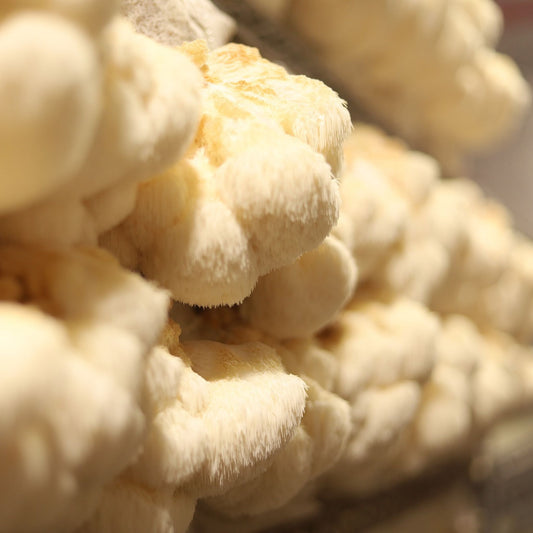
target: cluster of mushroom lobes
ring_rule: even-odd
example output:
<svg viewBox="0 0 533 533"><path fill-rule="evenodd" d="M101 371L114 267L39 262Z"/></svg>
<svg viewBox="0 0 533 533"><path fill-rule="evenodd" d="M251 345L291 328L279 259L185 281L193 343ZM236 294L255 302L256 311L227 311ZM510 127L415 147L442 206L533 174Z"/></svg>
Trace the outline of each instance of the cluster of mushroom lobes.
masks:
<svg viewBox="0 0 533 533"><path fill-rule="evenodd" d="M498 2L491 0L419 0L390 2L386 0L367 2L360 0L247 0L261 11L300 36L315 56L325 62L363 104L365 109L416 146L420 146L443 162L448 170L458 168L465 154L490 147L507 135L520 121L530 101L529 87L515 63L509 58L495 49L502 34L503 18Z"/></svg>
<svg viewBox="0 0 533 533"><path fill-rule="evenodd" d="M468 452L477 436L505 411L533 398L533 358L526 344L533 336L533 245L514 231L507 213L466 180L442 181L436 161L366 126L353 127L342 99L320 81L293 75L246 46L226 43L232 22L206 1L159 2L91 0L9 0L0 7L0 414L1 532L184 532L191 526L216 531L258 529L309 508L322 493L361 496L423 472L428 466ZM181 17L159 17L170 8Z"/></svg>

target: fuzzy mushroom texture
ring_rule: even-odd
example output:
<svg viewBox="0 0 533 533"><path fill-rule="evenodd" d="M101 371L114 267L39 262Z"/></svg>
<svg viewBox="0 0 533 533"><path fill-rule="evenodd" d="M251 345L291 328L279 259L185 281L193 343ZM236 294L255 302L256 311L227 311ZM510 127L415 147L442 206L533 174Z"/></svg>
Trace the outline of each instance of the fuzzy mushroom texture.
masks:
<svg viewBox="0 0 533 533"><path fill-rule="evenodd" d="M203 340L179 342L175 327L170 324L162 340L176 356L171 356L163 350L154 352L147 375L150 391L147 395L161 411L149 416L152 426L143 454L125 475L125 479L133 479L144 487L155 491L162 487L177 487L179 494L195 495L203 500L203 505L225 516L237 517L261 514L285 505L294 499L312 480L331 467L342 453L351 427L348 404L336 395L324 389L332 384L332 358L309 339L289 342L284 346L268 339L264 334L247 326L226 328L216 310L203 320L215 323L219 318L221 329L206 327L196 330L201 337L210 332L212 337L228 339L232 344ZM260 354L277 363L277 371L267 372L258 362ZM215 383L224 380L226 392L215 390ZM296 412L292 406L296 399L299 406L302 392L304 403ZM178 437L183 432L187 434L189 443ZM251 411L251 395L257 407ZM228 429L226 438L219 424ZM183 375L178 386L178 368ZM287 374L286 367L299 376ZM159 368L153 365L163 363L167 366ZM285 474L289 469L292 474L288 479ZM271 391L264 395L263 389Z"/></svg>
<svg viewBox="0 0 533 533"><path fill-rule="evenodd" d="M348 401L351 407L351 421L352 427L345 452L325 477L325 486L336 492L371 492L380 486L386 473L388 464L400 454L410 437L413 425L420 407L425 385L431 378L435 364L436 347L440 333L440 323L438 318L421 305L405 298L361 290L335 323L316 337L317 344L336 360L337 370L333 390Z"/></svg>
<svg viewBox="0 0 533 533"><path fill-rule="evenodd" d="M360 159L352 162L347 159L340 187L341 207L338 222L332 232L350 251L356 260L361 281L368 279L380 263L400 239L405 227L409 211L405 201L393 188L388 180L371 161Z"/></svg>
<svg viewBox="0 0 533 533"><path fill-rule="evenodd" d="M202 41L183 46L204 73L204 108L196 138L182 161L162 174L141 185L135 210L120 226L103 236L101 243L116 253L124 264L138 269L170 290L177 301L202 306L239 303L250 294L260 276L294 261L303 253L318 246L328 234L338 215L338 185L332 175L339 169L342 157L341 143L351 127L347 109L335 93L320 82L301 76L291 76L281 67L261 58L257 50L236 44L230 44L209 53Z"/></svg>
<svg viewBox="0 0 533 533"><path fill-rule="evenodd" d="M401 139L387 135L380 129L371 125L358 123L344 144L344 152L346 164L363 159L371 162L383 173L394 188L398 190L411 206L419 206L425 202L438 182L441 174L439 166L436 160L430 156L412 149Z"/></svg>
<svg viewBox="0 0 533 533"><path fill-rule="evenodd" d="M436 347L436 365L430 379L423 392L422 407L418 414L415 429L416 439L420 446L427 454L436 455L452 451L472 437L473 430L472 407L472 392L473 378L481 363L485 348L483 336L467 318L459 315L451 315L442 319L442 327ZM449 421L445 425L442 420Z"/></svg>
<svg viewBox="0 0 533 533"><path fill-rule="evenodd" d="M483 197L478 187L464 180L454 180L447 186L455 191L456 195L463 196L463 205L468 209L463 217L461 244L456 253L448 274L441 285L434 292L429 300L430 307L442 313L459 313L467 315L482 325L493 327L504 324L498 319L496 312L491 318L492 310L479 310L485 303L480 295L495 292L495 288L512 272L516 272L520 269L513 258L513 252L518 243L518 237L514 230L508 213L503 206ZM524 281L524 290L527 290L527 277L523 277ZM481 318L487 316L487 321Z"/></svg>
<svg viewBox="0 0 533 533"><path fill-rule="evenodd" d="M311 380L327 391L333 392L339 370L339 363L334 354L323 348L316 336L279 340L258 329L251 327L249 323L244 320L238 308L219 308L203 310L199 313L184 305L174 304L170 314L173 319L179 322L181 331L181 337L185 340L208 340L230 344L244 344L252 342L260 342L273 347L281 358L284 367L289 373Z"/></svg>
<svg viewBox="0 0 533 533"><path fill-rule="evenodd" d="M305 410L299 426L288 443L277 453L269 467L258 476L246 483L238 485L221 495L205 499L202 503L202 508L216 514L221 524L249 527L256 527L279 521L271 514L280 511L282 515L302 512L301 505L305 508L313 504L314 492L313 487L319 477L336 463L344 452L352 428L349 404L331 391L339 368L335 356L320 347L314 338L292 339L281 343L246 325L240 325L230 322L228 327L228 317L222 317L219 333L213 328L212 335L228 338L232 342L240 344L256 338L274 348L281 358L284 368L301 378L308 385ZM214 316L207 318L216 323L218 311L214 311Z"/></svg>
<svg viewBox="0 0 533 533"><path fill-rule="evenodd" d="M6 213L29 205L54 191L69 180L83 161L91 145L98 123L101 106L102 69L98 59L98 52L90 37L75 23L56 13L40 10L22 10L1 6L0 15L0 213Z"/></svg>
<svg viewBox="0 0 533 533"><path fill-rule="evenodd" d="M415 476L428 467L455 458L468 455L481 434L473 416L474 385L475 377L485 355L485 341L482 334L468 318L458 315L450 315L442 318L441 326L436 345L436 363L428 381L423 385L420 406L412 425L410 436L404 447L391 462L389 482Z"/></svg>
<svg viewBox="0 0 533 533"><path fill-rule="evenodd" d="M300 424L290 440L275 456L271 464L261 475L218 496L205 499L203 503L224 516L238 517L255 516L287 505L313 480L331 468L339 459L345 448L351 429L350 406L338 396L325 390L311 379L302 377L308 386L305 411Z"/></svg>
<svg viewBox="0 0 533 533"><path fill-rule="evenodd" d="M264 331L277 339L309 337L333 321L351 297L357 281L357 268L349 250L338 240L329 235L319 247L303 255L294 263L276 270L260 278L250 297L245 300L240 309L243 317L254 327Z"/></svg>
<svg viewBox="0 0 533 533"><path fill-rule="evenodd" d="M379 491L418 475L425 470L458 458L469 456L481 437L499 418L513 410L532 403L532 348L520 345L510 337L494 330L480 330L469 318L459 315L450 315L442 318L435 345L435 364L428 378L418 385L418 396L408 392L407 381L400 381L391 387L368 387L352 403L353 430L345 453L324 480L326 489L338 493L361 495ZM393 412L392 394L398 395L396 403L405 402L401 416L390 421L383 415L370 420L372 405L392 401L388 412Z"/></svg>
<svg viewBox="0 0 533 533"><path fill-rule="evenodd" d="M530 342L533 336L532 320L533 262L533 246L530 240L515 233L508 263L499 277L493 282L480 288L472 283L466 284L461 302L464 306L463 313L469 314L475 322L485 327L490 327L512 335L519 341L526 344Z"/></svg>
<svg viewBox="0 0 533 533"><path fill-rule="evenodd" d="M426 304L432 309L445 313L461 313L493 328L507 321L501 319L502 313L492 311L495 301L491 305L491 311L486 313L480 294L497 292L491 288L499 285L501 278L509 272L524 271L513 276L515 285L519 278L524 279L524 288L527 293L527 267L519 268L513 258L513 251L518 242L508 213L501 205L485 197L478 186L463 178L436 182L424 202L415 208L411 209L402 234L391 251L385 256L369 278L370 282ZM488 314L492 315L484 321L480 318Z"/></svg>
<svg viewBox="0 0 533 533"><path fill-rule="evenodd" d="M239 324L239 314L226 313L214 310L205 313L204 322L211 322L210 326L200 328L197 334L208 335L245 348L252 342L265 343L280 356L284 368L301 378L308 386L304 413L299 425L289 441L275 454L268 467L246 482L237 484L222 493L203 500L203 506L217 512L219 516L236 518L260 515L291 505L293 501L298 501L301 495L312 482L335 464L344 450L351 428L349 404L331 391L338 367L335 358L328 352L322 349L312 337L304 339L294 339L281 343L252 328L246 324ZM291 476L287 478L286 471L291 471Z"/></svg>
<svg viewBox="0 0 533 533"><path fill-rule="evenodd" d="M218 9L208 0L121 0L121 13L133 24L137 31L163 44L174 46L180 45L187 41L193 41L199 39L204 39L211 50L227 43L231 38L236 28L235 22L226 14Z"/></svg>
<svg viewBox="0 0 533 533"><path fill-rule="evenodd" d="M457 166L465 153L483 148L500 139L516 126L530 102L530 92L516 65L507 57L495 52L494 48L502 27L501 14L497 4L491 0L472 1L424 0L390 2L383 0L373 2L336 0L326 3L319 0L292 0L285 13L285 24L307 41L312 50L334 73L338 74L369 111L411 143L435 155L450 167Z"/></svg>
<svg viewBox="0 0 533 533"><path fill-rule="evenodd" d="M437 347L437 365L423 392L421 406L414 422L410 441L398 458L395 469L408 476L415 475L428 466L452 458L468 455L486 431L503 415L532 402L531 379L533 366L531 362L532 350L517 343L513 339L494 330L479 330L468 318L458 315L443 318L442 330Z"/></svg>
<svg viewBox="0 0 533 533"><path fill-rule="evenodd" d="M277 452L291 439L302 418L305 408L307 386L300 378L287 373L274 349L264 344L256 342L239 345L229 345L212 341L191 341L181 344L171 326L163 339L173 354L161 347L152 352L146 374L145 392L150 429L141 456L125 475L152 489L173 487L194 497L202 497L218 495L253 478L266 469Z"/></svg>
<svg viewBox="0 0 533 533"><path fill-rule="evenodd" d="M244 319L238 307L225 307L194 311L190 307L180 304L175 304L170 312L171 318L180 324L180 337L184 340L209 340L226 344L242 344L257 342L271 346L281 358L284 368L290 373L311 380L327 391L333 392L339 369L338 361L334 354L322 347L317 336L281 340L269 335L262 330L254 328Z"/></svg>
<svg viewBox="0 0 533 533"><path fill-rule="evenodd" d="M52 246L85 243L95 244L99 234L118 224L134 208L137 184L178 160L192 139L199 119L201 75L191 61L182 54L137 33L121 18L113 17L96 35L87 34L70 19L43 8L8 15L0 27L0 41L5 37L7 49L3 55L0 42L0 64L4 57L7 63L0 87L5 108L0 108L6 140L0 149L0 174L6 185L4 197L13 209L0 217L0 238L5 241ZM13 58L21 55L34 63L40 55L49 54L34 68L24 73L15 70ZM15 91L12 98L5 91ZM37 167L35 173L28 165Z"/></svg>
<svg viewBox="0 0 533 533"><path fill-rule="evenodd" d="M411 211L403 233L396 246L373 273L370 281L376 285L386 287L411 299L427 304L446 283L452 272L456 272L460 257L466 245L465 214L470 203L453 181L449 180L436 184L425 202L416 209Z"/></svg>
<svg viewBox="0 0 533 533"><path fill-rule="evenodd" d="M469 444L473 441L477 431L472 414L474 381L484 349L483 337L467 318L459 316L450 316L441 322L433 345L435 362L432 370L423 382L403 381L384 387L371 386L361 393L352 405L354 425L347 449L344 455L325 480L325 486L336 493L353 494L368 494L381 490L420 473L424 469L448 458L469 453ZM377 414L373 411L382 409L383 413Z"/></svg>
<svg viewBox="0 0 533 533"><path fill-rule="evenodd" d="M131 531L131 517L136 517L144 523L153 523L149 530L177 533L187 531L198 498L226 493L234 487L245 484L268 469L276 455L293 440L306 406L306 384L297 377L287 374L274 350L259 343L249 343L239 346L207 341L193 341L181 344L179 340L180 330L176 323L169 323L161 339L172 353L162 346L153 350L148 361L145 384L145 409L148 421L148 433L145 439L142 452L134 463L104 492L98 509L82 530L83 533L101 531Z"/></svg>
<svg viewBox="0 0 533 533"><path fill-rule="evenodd" d="M425 468L443 460L469 451L468 445L474 439L475 429L472 413L474 380L484 348L483 337L467 318L459 316L451 316L440 322L433 344L434 366L424 380L417 383L401 378L395 383L380 387L370 386L358 395L352 404L353 428L346 452L339 462L325 478L325 487L337 493L362 495L376 492L418 474Z"/></svg>
<svg viewBox="0 0 533 533"><path fill-rule="evenodd" d="M433 158L409 149L406 145L375 128L358 125L345 144L345 168L341 183L341 213L334 233L350 248L359 266L362 280L391 290L421 302L428 302L434 293L445 281L467 238L463 223L465 209L482 201L478 190L474 186L471 192L457 179L454 186L440 179L440 168Z"/></svg>
<svg viewBox="0 0 533 533"><path fill-rule="evenodd" d="M309 378L318 383L321 387L327 391L333 391L339 370L339 366L337 358L329 351L321 347L316 337L310 337L303 339L290 339L276 345L276 349L281 356L286 369L291 373Z"/></svg>
<svg viewBox="0 0 533 533"><path fill-rule="evenodd" d="M1 489L0 530L14 532L70 531L87 519L95 509L103 487L135 458L143 441L145 424L141 396L146 354L156 342L167 315L168 296L135 275L121 269L114 258L100 250L74 250L62 253L2 245L0 252L0 406L3 414L0 421L0 476L7 481Z"/></svg>
<svg viewBox="0 0 533 533"><path fill-rule="evenodd" d="M381 295L372 291L366 294L362 290L357 292L353 301L341 314L337 321L317 336L318 345L333 354L339 368L333 391L352 403L362 391L371 386L377 387L391 385L402 380L417 382L426 381L434 365L435 344L440 325L437 317L420 304L399 296Z"/></svg>
<svg viewBox="0 0 533 533"><path fill-rule="evenodd" d="M512 338L503 333L492 330L485 335L486 347L486 355L474 377L473 398L473 414L478 425L484 427L491 425L514 408L524 405L530 405L532 401L532 357L533 351L530 347L519 344Z"/></svg>
<svg viewBox="0 0 533 533"><path fill-rule="evenodd" d="M496 295L487 290L487 309L494 309L494 323L497 328L510 334L525 344L529 344L533 338L533 299L528 296L533 291L533 247L530 240L517 235L513 252L511 258L511 267L498 283L498 289L493 285ZM504 319L496 310L496 300L503 307L503 301L507 309ZM498 298L502 291L506 294L502 299Z"/></svg>
<svg viewBox="0 0 533 533"><path fill-rule="evenodd" d="M434 190L439 174L438 166L432 158L423 154L409 150L403 143L385 135L377 129L366 125L356 125L354 131L344 144L345 164L340 188L341 196L341 210L338 223L333 232L352 252L357 261L362 279L368 279L374 276L380 265L401 241L413 211L425 203Z"/></svg>
<svg viewBox="0 0 533 533"><path fill-rule="evenodd" d="M324 485L329 493L370 494L383 486L383 477L388 474L390 458L395 458L408 440L412 424L420 405L421 391L419 384L411 381L401 381L385 387L370 387L360 394L351 406L352 429L345 451L339 460L325 476Z"/></svg>

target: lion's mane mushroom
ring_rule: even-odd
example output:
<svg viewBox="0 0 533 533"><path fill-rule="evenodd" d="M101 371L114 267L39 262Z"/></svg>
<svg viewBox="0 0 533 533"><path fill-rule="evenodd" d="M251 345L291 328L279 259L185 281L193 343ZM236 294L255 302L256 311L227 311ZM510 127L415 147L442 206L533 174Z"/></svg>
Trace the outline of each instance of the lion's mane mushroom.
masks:
<svg viewBox="0 0 533 533"><path fill-rule="evenodd" d="M144 419L141 394L147 352L155 343L166 318L168 296L133 274L121 269L114 258L100 250L52 252L3 245L0 249L0 327L2 342L0 353L0 407L3 414L0 421L0 475L7 483L1 488L0 515L0 530L14 532L70 531L94 511L103 487L135 458L144 437Z"/></svg>
<svg viewBox="0 0 533 533"><path fill-rule="evenodd" d="M0 192L0 238L5 241L52 246L85 243L96 244L98 235L119 223L133 209L138 183L161 171L179 159L192 139L199 120L201 75L189 59L179 52L158 44L134 31L124 20L114 14L112 1L104 10L99 8L104 2L95 0L72 3L58 0L40 2L27 0L23 5L9 8L0 25ZM99 31L87 33L87 25L92 28L98 21ZM35 66L30 69L20 67L30 63Z"/></svg>
<svg viewBox="0 0 533 533"><path fill-rule="evenodd" d="M250 294L259 277L274 269L293 262L304 252L318 246L327 235L338 217L338 186L332 174L339 170L342 157L341 143L351 127L347 110L336 94L320 82L301 76L291 76L281 67L261 58L257 50L232 43L208 53L204 43L195 42L182 48L191 54L204 75L204 107L195 141L182 161L164 173L141 185L135 210L120 226L102 237L103 245L117 253L123 263L138 269L170 290L176 300L190 304L209 306L238 303Z"/></svg>

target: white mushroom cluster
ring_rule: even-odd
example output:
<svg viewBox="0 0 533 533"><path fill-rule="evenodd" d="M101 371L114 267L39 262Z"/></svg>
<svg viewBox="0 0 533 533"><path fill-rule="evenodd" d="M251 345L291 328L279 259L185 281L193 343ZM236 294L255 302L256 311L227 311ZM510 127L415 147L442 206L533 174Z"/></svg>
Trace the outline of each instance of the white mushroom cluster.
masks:
<svg viewBox="0 0 533 533"><path fill-rule="evenodd" d="M121 269L116 260L100 250L47 251L15 245L1 245L0 250L0 407L0 470L4 483L0 508L0 530L13 532L40 531L73 531L95 512L104 486L111 482L138 454L144 440L146 423L143 411L143 384L148 355L167 316L168 296L136 275Z"/></svg>
<svg viewBox="0 0 533 533"><path fill-rule="evenodd" d="M352 124L344 102L321 81L291 74L245 45L226 43L234 23L207 1L6 0L0 8L0 244L0 528L0 533L184 533L188 531L252 531L314 512L321 494L361 495L376 492L468 451L485 429L506 412L533 399L533 355L527 344L533 336L533 245L514 231L507 213L466 180L441 181L438 163L369 127Z"/></svg>
<svg viewBox="0 0 533 533"><path fill-rule="evenodd" d="M297 32L309 47L354 93L367 111L414 145L432 153L449 168L458 167L464 154L489 147L513 130L523 115L531 100L529 87L514 62L508 57L495 51L503 25L501 10L494 0L375 0L334 0L326 2L319 0L248 0L252 5Z"/></svg>
<svg viewBox="0 0 533 533"><path fill-rule="evenodd" d="M531 242L513 229L511 216L503 206L484 196L479 187L471 181L461 178L441 180L439 168L430 157L410 151L401 143L386 137L374 128L361 125L345 144L345 169L340 186L342 207L338 223L333 232L351 251L359 268L360 283L402 294L441 314L461 314L467 316L482 329L487 328L500 330L523 342L530 342L533 338L533 247ZM358 209L358 201L365 205Z"/></svg>
<svg viewBox="0 0 533 533"><path fill-rule="evenodd" d="M352 431L346 450L340 460L323 480L328 491L341 494L368 495L421 472L426 468L450 459L465 456L471 451L482 433L509 410L532 400L533 350L518 343L509 336L494 330L481 331L468 319L461 315L437 316L418 303L400 296L380 301L366 296L359 302L357 296L352 305L344 311L337 327L319 339L320 346L332 353L339 367L335 391L351 403Z"/></svg>
<svg viewBox="0 0 533 533"><path fill-rule="evenodd" d="M199 41L183 46L204 74L203 109L195 139L182 160L141 186L134 211L122 224L101 237L103 245L120 257L123 264L137 269L169 289L176 300L192 305L209 306L239 303L251 293L259 277L294 261L303 253L318 246L337 221L339 205L338 182L334 179L342 160L342 142L351 128L350 117L343 103L333 91L320 82L301 76L290 76L284 69L261 58L257 50L234 44L230 44L211 52Z"/></svg>
<svg viewBox="0 0 533 533"><path fill-rule="evenodd" d="M96 244L99 235L119 223L134 208L137 184L176 161L191 141L199 119L201 76L187 58L137 33L103 1L79 0L77 10L67 1L28 2L33 9L26 9L22 6L1 12L0 59L2 110L0 172L2 204L0 219L0 238L4 241L55 246L78 244Z"/></svg>
<svg viewBox="0 0 533 533"><path fill-rule="evenodd" d="M345 165L340 177L341 207L339 221L332 233L347 246L360 270L355 293L331 316L326 326L288 336L283 329L284 321L290 323L290 310L300 309L303 325L312 306L305 297L305 305L298 309L294 294L305 275L295 275L291 286L280 284L287 304L271 316L283 318L275 328L270 321L256 322L248 307L256 292L239 307L192 314L181 305L173 309L188 338L205 338L235 344L258 340L276 348L287 370L319 384L322 389L344 400L349 406L350 433L338 459L322 476L313 479L277 511L253 515L252 505L238 517L223 507L212 506L208 500L200 505L195 522L198 531L254 531L316 511L316 497L367 497L437 466L470 455L484 433L504 415L533 401L533 352L530 343L530 290L527 259L533 245L515 231L502 207L483 196L479 189L465 179L442 181L436 162L369 127L356 125L353 135L345 142ZM266 318L281 298L275 285L265 292L259 283L256 289L261 295L261 312ZM266 277L277 279L287 267ZM315 287L314 296L320 298L321 290ZM321 277L319 285L331 283Z"/></svg>

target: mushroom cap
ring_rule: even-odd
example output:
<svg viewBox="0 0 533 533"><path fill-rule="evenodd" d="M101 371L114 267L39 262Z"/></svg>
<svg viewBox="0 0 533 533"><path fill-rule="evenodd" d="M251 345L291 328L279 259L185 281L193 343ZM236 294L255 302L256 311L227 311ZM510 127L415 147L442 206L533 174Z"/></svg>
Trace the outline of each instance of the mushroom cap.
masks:
<svg viewBox="0 0 533 533"><path fill-rule="evenodd" d="M355 263L350 253L340 241L330 236L317 248L304 254L294 263L276 270L260 279L253 292L241 307L241 313L255 327L279 339L287 338L310 337L335 319L338 314L351 297L356 284L357 272Z"/></svg>
<svg viewBox="0 0 533 533"><path fill-rule="evenodd" d="M130 470L129 476L151 488L171 486L195 497L215 496L255 477L269 465L273 456L289 441L299 424L305 408L306 384L298 377L287 374L273 348L257 342L240 345L228 345L211 341L190 341L173 347L174 355L162 348L154 350L148 363L146 388L147 410L150 426L142 454Z"/></svg>

